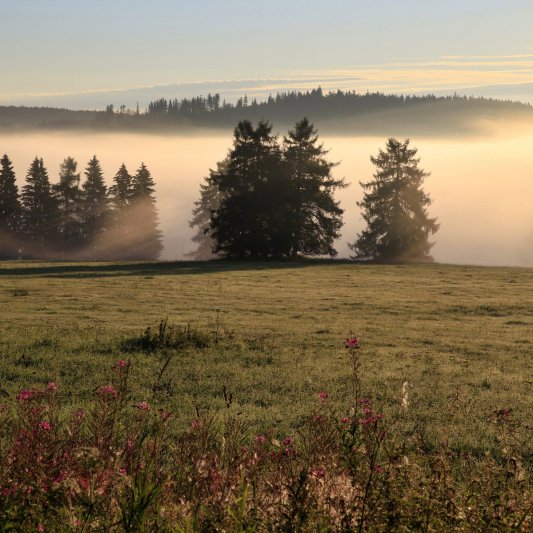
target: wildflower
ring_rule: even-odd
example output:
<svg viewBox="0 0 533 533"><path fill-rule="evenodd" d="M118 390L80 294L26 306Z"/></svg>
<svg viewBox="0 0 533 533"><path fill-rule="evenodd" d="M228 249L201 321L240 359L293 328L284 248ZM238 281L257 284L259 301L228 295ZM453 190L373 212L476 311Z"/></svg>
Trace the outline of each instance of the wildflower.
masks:
<svg viewBox="0 0 533 533"><path fill-rule="evenodd" d="M122 359L118 361L117 366L122 369L126 367L126 361L123 359Z"/></svg>
<svg viewBox="0 0 533 533"><path fill-rule="evenodd" d="M49 431L52 429L52 425L48 422L47 421L43 421L39 423L39 429L40 429L44 431Z"/></svg>
<svg viewBox="0 0 533 533"><path fill-rule="evenodd" d="M349 349L358 349L360 346L357 337L353 336L345 339L345 347Z"/></svg>
<svg viewBox="0 0 533 533"><path fill-rule="evenodd" d="M16 396L17 400L22 401L28 400L34 397L34 392L29 390L24 390L26 389L20 391L20 393Z"/></svg>
<svg viewBox="0 0 533 533"><path fill-rule="evenodd" d="M45 530L44 526L40 523L39 523L37 527L37 532L39 533L43 533Z"/></svg>
<svg viewBox="0 0 533 533"><path fill-rule="evenodd" d="M172 417L172 413L167 411L162 411L160 414L161 419L164 421L168 420Z"/></svg>
<svg viewBox="0 0 533 533"><path fill-rule="evenodd" d="M120 468L119 470L119 474L125 476L127 475L127 472L125 468Z"/></svg>
<svg viewBox="0 0 533 533"><path fill-rule="evenodd" d="M383 474L384 471L382 466L378 464L377 464L375 465L374 466L374 472L376 472L378 474Z"/></svg>
<svg viewBox="0 0 533 533"><path fill-rule="evenodd" d="M255 437L255 442L261 445L264 445L266 441L266 437L264 435L260 434Z"/></svg>
<svg viewBox="0 0 533 533"><path fill-rule="evenodd" d="M283 444L285 446L291 446L293 443L293 438L289 436L288 436L284 439Z"/></svg>
<svg viewBox="0 0 533 533"><path fill-rule="evenodd" d="M343 419L342 417L342 423L344 424L348 424L346 425L352 424L352 418L348 417L344 417Z"/></svg>
<svg viewBox="0 0 533 533"><path fill-rule="evenodd" d="M50 382L49 384L48 382L47 390L51 392L55 392L58 388L57 384L54 382Z"/></svg>
<svg viewBox="0 0 533 533"><path fill-rule="evenodd" d="M105 385L107 386L102 386L98 389L100 394L103 396L112 397L117 397L117 392L114 386L112 385Z"/></svg>
<svg viewBox="0 0 533 533"><path fill-rule="evenodd" d="M150 407L149 408L149 404L145 401L143 401L138 403L137 402L136 406L139 410L148 411Z"/></svg>
<svg viewBox="0 0 533 533"><path fill-rule="evenodd" d="M324 402L329 397L329 393L325 392L326 391L322 391L319 393L319 397L322 402Z"/></svg>
<svg viewBox="0 0 533 533"><path fill-rule="evenodd" d="M321 479L325 477L325 472L324 468L320 467L319 467L312 470L312 475L318 479Z"/></svg>
<svg viewBox="0 0 533 533"><path fill-rule="evenodd" d="M85 417L85 411L82 409L78 409L75 413L75 417L79 420L83 420Z"/></svg>

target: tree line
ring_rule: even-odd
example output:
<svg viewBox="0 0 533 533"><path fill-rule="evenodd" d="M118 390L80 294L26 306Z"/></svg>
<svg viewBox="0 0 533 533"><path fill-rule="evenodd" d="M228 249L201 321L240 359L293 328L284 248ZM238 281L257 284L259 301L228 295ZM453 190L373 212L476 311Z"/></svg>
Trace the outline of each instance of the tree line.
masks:
<svg viewBox="0 0 533 533"><path fill-rule="evenodd" d="M190 98L158 98L142 108L138 104L132 109L123 104L116 106L110 103L104 111L88 111L35 107L13 106L0 106L0 129L23 128L72 129L81 128L134 130L197 127L229 127L244 119L254 121L267 118L271 121L288 126L303 116L311 117L314 121L335 131L372 133L389 131L391 126L400 127L408 114L411 131L416 126L433 131L449 131L453 133L471 126L472 119L486 114L512 116L531 116L533 107L529 104L478 97L468 97L455 94L450 96L385 94L378 92L334 91L326 92L319 87L311 90L281 92L261 100L244 95L234 102L226 101L218 93ZM369 120L369 115L380 112L380 120Z"/></svg>
<svg viewBox="0 0 533 533"><path fill-rule="evenodd" d="M0 161L0 258L28 258L110 260L157 259L162 249L155 195L155 183L147 167L142 163L134 175L130 175L125 165L121 165L113 179L113 184L109 189L105 183L101 166L95 155L87 164L82 181L77 162L71 157L66 157L61 164L57 183L51 183L47 169L42 158L35 157L28 169L25 184L19 193L12 161L6 153Z"/></svg>
<svg viewBox="0 0 533 533"><path fill-rule="evenodd" d="M327 151L318 141L317 131L305 117L280 141L272 132L272 124L261 120L255 129L250 121L242 120L234 130L233 146L226 159L218 163L200 185L200 198L195 204L190 225L197 230L193 240L199 245L193 255L197 260L217 256L237 259L256 259L337 255L332 243L340 236L343 211L334 197L335 190L346 187L345 180L332 177L332 170L337 164L327 159ZM419 167L416 149L410 147L409 139L402 141L391 138L377 156L370 158L376 168L373 179L361 185L365 192L362 201L358 203L367 226L350 246L355 258L382 261L408 261L431 260L429 236L438 230L437 220L428 216L427 207L432 202L421 186L429 174Z"/></svg>
<svg viewBox="0 0 533 533"><path fill-rule="evenodd" d="M272 124L261 120L255 128L249 120L240 121L234 131L233 145L225 159L217 164L200 185L200 197L194 206L190 226L197 229L193 239L199 247L191 255L198 260L219 257L242 260L292 258L311 256L336 256L334 241L340 237L343 210L335 199L335 191L348 185L331 174L336 164L329 160L313 124L304 117L281 139L272 133ZM106 187L99 161L95 156L87 163L82 184L75 159L67 157L60 166L58 183L51 184L42 159L37 157L31 163L20 196L11 160L5 154L0 162L0 257L128 260L141 259L157 259L162 249L154 191L155 183L146 165L142 164L132 177L123 163L114 177L112 187ZM437 220L429 216L427 208L432 202L421 186L429 174L419 167L416 148L410 147L410 141L391 138L376 157L370 157L376 169L372 180L360 183L364 190L363 199L358 203L367 226L350 246L354 258L381 261L408 261L431 260L429 237L438 230Z"/></svg>

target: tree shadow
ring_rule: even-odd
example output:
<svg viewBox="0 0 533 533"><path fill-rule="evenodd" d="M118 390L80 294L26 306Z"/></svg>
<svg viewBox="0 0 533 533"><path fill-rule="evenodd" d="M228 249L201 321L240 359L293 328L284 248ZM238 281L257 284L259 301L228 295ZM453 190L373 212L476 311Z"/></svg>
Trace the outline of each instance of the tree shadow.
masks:
<svg viewBox="0 0 533 533"><path fill-rule="evenodd" d="M202 275L223 272L272 270L287 269L298 269L311 266L324 265L353 264L351 260L339 259L303 259L299 260L273 261L241 261L237 262L224 260L200 261L146 262L91 263L31 262L0 262L0 276L27 277L69 278L91 278L137 276L186 275Z"/></svg>

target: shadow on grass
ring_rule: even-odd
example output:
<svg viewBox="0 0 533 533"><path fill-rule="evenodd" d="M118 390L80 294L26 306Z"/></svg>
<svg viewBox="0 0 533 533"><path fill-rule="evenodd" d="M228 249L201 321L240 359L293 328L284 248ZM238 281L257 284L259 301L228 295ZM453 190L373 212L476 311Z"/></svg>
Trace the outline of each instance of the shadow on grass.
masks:
<svg viewBox="0 0 533 533"><path fill-rule="evenodd" d="M90 278L132 276L186 275L197 274L206 274L220 272L268 270L285 269L296 269L310 266L325 265L354 264L349 260L321 259L310 259L306 260L268 261L246 261L238 262L222 260L204 261L148 262L92 263L33 262L29 261L0 262L0 276L30 276L62 278Z"/></svg>

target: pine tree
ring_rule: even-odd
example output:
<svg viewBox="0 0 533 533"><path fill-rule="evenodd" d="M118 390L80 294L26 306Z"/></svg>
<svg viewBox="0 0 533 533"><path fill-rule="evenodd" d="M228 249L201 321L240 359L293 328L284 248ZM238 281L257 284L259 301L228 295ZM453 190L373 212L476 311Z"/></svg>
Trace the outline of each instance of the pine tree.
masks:
<svg viewBox="0 0 533 533"><path fill-rule="evenodd" d="M82 186L83 192L83 197L81 209L81 216L83 223L83 237L85 248L85 255L90 259L98 259L102 258L103 248L104 244L103 240L109 220L109 209L107 195L107 188L104 181L102 169L95 154L88 163L84 172L85 180Z"/></svg>
<svg viewBox="0 0 533 533"><path fill-rule="evenodd" d="M272 126L267 122L261 120L255 130L250 122L245 120L240 122L235 129L233 148L229 153L226 171L213 173L211 177L222 197L220 205L211 215L211 231L215 245L213 251L227 257L240 258L276 257L282 254L278 229L280 221L276 213L276 193L283 178L280 149L276 137L272 135Z"/></svg>
<svg viewBox="0 0 533 533"><path fill-rule="evenodd" d="M132 241L130 253L131 257L137 259L154 260L158 258L163 248L161 240L162 236L161 232L158 228L159 223L155 197L155 184L150 172L143 162L131 180L131 197L130 204L132 227Z"/></svg>
<svg viewBox="0 0 533 533"><path fill-rule="evenodd" d="M20 246L19 235L21 220L21 208L15 174L12 163L6 153L0 161L0 258L16 258L18 254L18 250Z"/></svg>
<svg viewBox="0 0 533 533"><path fill-rule="evenodd" d="M333 194L336 189L346 187L343 179L333 179L331 172L336 164L328 161L325 157L327 152L318 142L317 132L309 121L305 118L296 124L284 139L283 153L289 181L288 201L289 205L285 208L288 215L287 225L290 229L290 252L291 256L304 255L336 255L336 251L333 247L333 241L340 236L343 211L335 200Z"/></svg>
<svg viewBox="0 0 533 533"><path fill-rule="evenodd" d="M133 232L130 206L133 192L132 187L132 178L127 169L123 162L113 179L114 184L110 188L108 192L111 205L111 211L109 232L107 241L109 257L115 259L130 259L132 246Z"/></svg>
<svg viewBox="0 0 533 533"><path fill-rule="evenodd" d="M22 194L23 220L23 228L26 246L25 254L34 257L43 257L52 255L57 242L58 207L56 200L53 196L47 170L42 158L35 157L29 168Z"/></svg>
<svg viewBox="0 0 533 533"><path fill-rule="evenodd" d="M384 151L380 149L378 157L371 157L372 163L377 167L372 181L360 184L365 191L364 198L357 205L363 209L363 217L367 225L351 247L356 253L355 258L362 258L385 262L431 260L430 250L433 244L428 241L429 235L435 233L439 226L434 218L429 218L426 207L431 204L430 198L422 189L422 182L430 175L418 167L420 159L415 157L418 149L409 148L409 138L402 142L390 137Z"/></svg>
<svg viewBox="0 0 533 533"><path fill-rule="evenodd" d="M77 162L71 157L66 157L60 166L59 182L51 187L57 200L59 209L58 228L62 257L74 256L82 242L82 231L81 208L82 192L79 187L80 179L80 173L77 173Z"/></svg>

